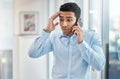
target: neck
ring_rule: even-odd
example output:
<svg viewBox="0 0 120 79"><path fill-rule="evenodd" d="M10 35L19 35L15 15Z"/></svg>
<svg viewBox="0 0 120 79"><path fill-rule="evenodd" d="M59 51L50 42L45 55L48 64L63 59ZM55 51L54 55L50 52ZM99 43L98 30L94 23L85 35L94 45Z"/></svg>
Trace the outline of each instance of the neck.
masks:
<svg viewBox="0 0 120 79"><path fill-rule="evenodd" d="M68 36L72 36L74 33L72 30L66 35Z"/></svg>

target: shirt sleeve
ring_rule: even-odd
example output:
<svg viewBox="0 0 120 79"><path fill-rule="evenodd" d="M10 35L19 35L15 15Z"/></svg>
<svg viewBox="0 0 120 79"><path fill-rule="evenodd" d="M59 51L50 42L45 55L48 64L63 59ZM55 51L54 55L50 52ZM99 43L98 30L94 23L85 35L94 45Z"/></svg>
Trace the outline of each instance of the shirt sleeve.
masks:
<svg viewBox="0 0 120 79"><path fill-rule="evenodd" d="M84 60L90 65L94 68L98 70L102 70L104 68L105 62L105 57L103 51L100 37L98 35L94 34L91 40L91 46L90 46L84 41L80 44L78 44L79 49Z"/></svg>
<svg viewBox="0 0 120 79"><path fill-rule="evenodd" d="M51 50L52 52L52 45L50 39L50 33L48 33L43 30L42 30L41 34L35 39L30 48L28 52L29 57L36 58L50 52Z"/></svg>

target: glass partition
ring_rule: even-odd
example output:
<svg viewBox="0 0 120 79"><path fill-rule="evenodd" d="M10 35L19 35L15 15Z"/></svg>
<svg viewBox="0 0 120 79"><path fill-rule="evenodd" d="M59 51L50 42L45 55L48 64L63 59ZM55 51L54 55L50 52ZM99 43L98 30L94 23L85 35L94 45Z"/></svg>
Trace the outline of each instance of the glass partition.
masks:
<svg viewBox="0 0 120 79"><path fill-rule="evenodd" d="M98 33L101 34L102 25L101 27L102 24L102 20L101 22L102 13L101 15L102 11L102 0L89 0L89 29L92 30L93 30Z"/></svg>
<svg viewBox="0 0 120 79"><path fill-rule="evenodd" d="M88 13L89 14L88 17L89 18L88 23L88 29L91 30L95 31L96 32L100 35L101 35L102 38L102 30L101 32L102 28L102 20L101 22L102 16L102 0L89 0L89 4ZM102 77L101 78L102 74L101 76L101 71L98 71L93 68L92 67L92 72L91 70L92 74L91 78L92 77L91 79L101 79Z"/></svg>
<svg viewBox="0 0 120 79"><path fill-rule="evenodd" d="M109 79L120 79L120 7L119 9L120 5L120 0L110 0L109 7Z"/></svg>

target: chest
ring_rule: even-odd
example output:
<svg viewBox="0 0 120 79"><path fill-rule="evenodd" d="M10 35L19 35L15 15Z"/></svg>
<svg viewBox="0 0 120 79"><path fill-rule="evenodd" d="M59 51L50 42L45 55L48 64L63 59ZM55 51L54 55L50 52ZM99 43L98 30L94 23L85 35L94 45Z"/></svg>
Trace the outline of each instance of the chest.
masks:
<svg viewBox="0 0 120 79"><path fill-rule="evenodd" d="M63 57L67 57L71 54L72 55L79 53L79 50L76 43L76 40L72 41L68 39L63 39L65 40L56 40L54 41L53 50L54 55Z"/></svg>

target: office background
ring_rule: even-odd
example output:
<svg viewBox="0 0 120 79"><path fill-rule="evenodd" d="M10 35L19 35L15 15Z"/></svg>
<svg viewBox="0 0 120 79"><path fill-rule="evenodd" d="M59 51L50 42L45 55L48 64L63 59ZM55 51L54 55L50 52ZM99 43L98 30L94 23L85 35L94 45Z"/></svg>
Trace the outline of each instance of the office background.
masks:
<svg viewBox="0 0 120 79"><path fill-rule="evenodd" d="M104 53L106 57L106 66L103 71L97 71L91 67L92 79L120 79L120 7L120 0L0 0L0 79L52 79L51 76L51 70L53 62L53 59L52 52L49 54L36 59L32 59L28 57L27 53L30 46L33 41L41 31L46 25L49 17L55 12L59 10L59 6L64 3L67 2L76 2L81 8L82 12L81 19L82 17L83 28L86 29L93 30L101 35L103 44ZM36 19L37 21L37 29L35 33L36 34L29 33L23 32L25 33L21 33L22 26L21 17L21 13L24 12L28 12L29 17L31 14L29 16L29 12L31 13L37 12L38 14L37 13L38 18ZM60 28L56 28L57 31Z"/></svg>

